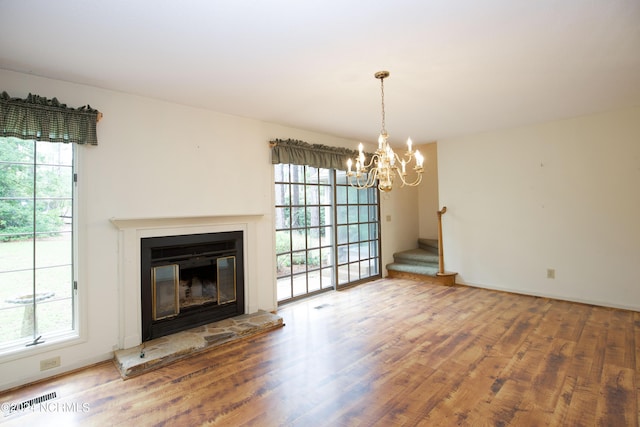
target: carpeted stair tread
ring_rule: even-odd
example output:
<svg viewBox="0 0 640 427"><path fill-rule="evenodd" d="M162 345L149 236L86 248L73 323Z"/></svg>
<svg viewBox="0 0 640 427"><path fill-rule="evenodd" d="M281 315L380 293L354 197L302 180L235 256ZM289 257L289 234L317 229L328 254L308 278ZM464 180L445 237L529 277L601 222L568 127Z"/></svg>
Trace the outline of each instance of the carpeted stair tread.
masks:
<svg viewBox="0 0 640 427"><path fill-rule="evenodd" d="M439 258L437 250L432 248L429 250L419 248L399 252L394 254L394 262L397 263L403 264L403 263L416 265L427 264L434 264L438 265Z"/></svg>
<svg viewBox="0 0 640 427"><path fill-rule="evenodd" d="M420 238L418 241L419 248L405 250L393 254L394 262L386 266L387 270L397 272L415 274L434 277L439 270L438 240L434 239L426 239Z"/></svg>
<svg viewBox="0 0 640 427"><path fill-rule="evenodd" d="M429 250L434 248L437 253L438 247L438 241L437 239L433 239L419 238L418 240L418 244L421 249Z"/></svg>
<svg viewBox="0 0 640 427"><path fill-rule="evenodd" d="M428 276L435 276L438 271L438 265L415 265L409 264L391 263L386 266L387 270L391 270L396 271L408 273L418 274Z"/></svg>
<svg viewBox="0 0 640 427"><path fill-rule="evenodd" d="M439 274L439 257L438 240L418 238L418 248L398 252L393 254L394 262L386 266L389 277L403 278L431 281L449 286L455 285L455 277L457 273L447 273Z"/></svg>

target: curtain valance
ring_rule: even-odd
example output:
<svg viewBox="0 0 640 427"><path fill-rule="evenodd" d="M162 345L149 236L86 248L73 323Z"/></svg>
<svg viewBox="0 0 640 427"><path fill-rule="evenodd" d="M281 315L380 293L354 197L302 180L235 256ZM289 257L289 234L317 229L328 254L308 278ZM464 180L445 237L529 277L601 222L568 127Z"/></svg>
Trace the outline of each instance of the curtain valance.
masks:
<svg viewBox="0 0 640 427"><path fill-rule="evenodd" d="M59 102L56 98L48 99L37 95L29 94L26 99L12 98L4 90L0 96L0 136L43 141L97 145L96 125L100 114L98 110L93 109L88 105L76 109L70 108Z"/></svg>
<svg viewBox="0 0 640 427"><path fill-rule="evenodd" d="M311 166L319 168L346 170L347 168L346 162L349 157L354 158L358 153L358 151L340 147L335 147L318 144L310 144L303 141L288 139L286 140L276 139L270 142L272 149L272 164L284 163Z"/></svg>

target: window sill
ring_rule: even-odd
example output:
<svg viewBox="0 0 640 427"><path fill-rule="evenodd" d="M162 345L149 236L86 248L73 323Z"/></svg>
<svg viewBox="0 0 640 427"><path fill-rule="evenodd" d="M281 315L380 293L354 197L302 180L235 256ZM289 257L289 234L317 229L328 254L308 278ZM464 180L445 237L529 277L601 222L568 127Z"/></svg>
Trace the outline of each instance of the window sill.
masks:
<svg viewBox="0 0 640 427"><path fill-rule="evenodd" d="M76 345L85 342L86 340L76 332L74 331L68 333L50 336L45 338L45 342L33 346L17 345L0 349L0 363L4 363L23 358L33 356L47 352Z"/></svg>

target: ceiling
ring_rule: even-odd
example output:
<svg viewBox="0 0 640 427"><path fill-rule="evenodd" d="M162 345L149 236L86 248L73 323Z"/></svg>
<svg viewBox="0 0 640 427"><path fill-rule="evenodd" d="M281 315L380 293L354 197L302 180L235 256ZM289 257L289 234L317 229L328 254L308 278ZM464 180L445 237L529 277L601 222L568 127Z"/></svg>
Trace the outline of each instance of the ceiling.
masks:
<svg viewBox="0 0 640 427"><path fill-rule="evenodd" d="M408 135L418 144L471 133L536 123L640 105L640 0L424 0L420 1L274 0L145 0L0 0L0 68L150 97L367 142L375 142L381 126L380 81L374 78L375 71L388 70L392 74L385 81L386 126L392 143L402 143ZM63 94L38 94L47 97L58 96L64 103Z"/></svg>

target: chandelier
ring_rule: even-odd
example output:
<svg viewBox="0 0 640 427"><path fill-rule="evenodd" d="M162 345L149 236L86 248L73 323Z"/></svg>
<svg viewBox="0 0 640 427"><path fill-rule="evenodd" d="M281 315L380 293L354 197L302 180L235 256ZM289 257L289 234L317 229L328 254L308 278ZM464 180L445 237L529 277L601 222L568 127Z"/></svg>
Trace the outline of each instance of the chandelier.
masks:
<svg viewBox="0 0 640 427"><path fill-rule="evenodd" d="M347 179L350 185L359 189L371 188L375 185L382 191L387 192L391 190L396 176L401 179L401 186L417 186L422 180L424 158L418 150L413 151L411 138L407 139L407 151L402 159L396 154L388 143L388 136L385 126L384 81L389 75L389 71L380 71L375 73L375 78L380 79L381 85L382 125L378 141L378 148L367 163L363 149L363 143L359 143L359 153L355 160L355 171L351 170L354 163L350 158L347 162L348 169L347 174ZM412 168L416 177L412 180L407 180L407 171L412 160L416 162Z"/></svg>

